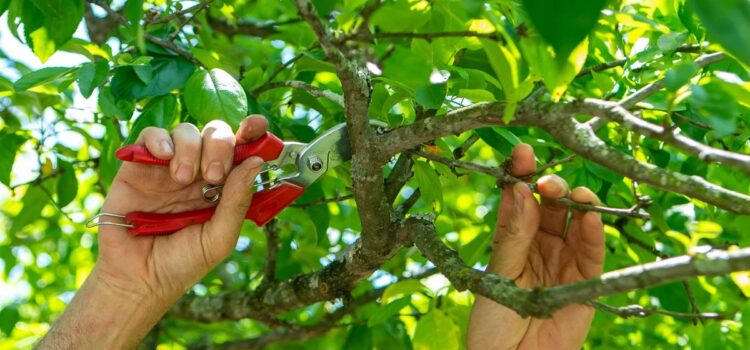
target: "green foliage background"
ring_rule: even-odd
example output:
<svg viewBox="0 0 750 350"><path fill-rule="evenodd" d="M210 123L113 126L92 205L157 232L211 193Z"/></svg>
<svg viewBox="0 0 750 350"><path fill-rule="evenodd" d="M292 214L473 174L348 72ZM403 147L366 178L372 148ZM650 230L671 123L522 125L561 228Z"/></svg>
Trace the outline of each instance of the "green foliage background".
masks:
<svg viewBox="0 0 750 350"><path fill-rule="evenodd" d="M114 1L130 25L117 25L106 45L72 37L88 4L78 0L0 0L0 10L17 40L26 43L43 62L60 50L85 56L89 62L69 67L46 67L33 71L10 52L0 52L0 209L0 348L30 348L44 334L91 270L97 254L96 230L84 228L85 219L96 214L118 166L113 154L146 126L170 127L182 121L200 125L207 120L187 112L185 95L227 92L187 91L186 83L196 70L221 68L238 81L248 100L233 107L268 116L273 132L286 140L308 141L344 119L342 106L302 89L282 88L256 92L270 81L296 80L342 95L332 64L326 61L314 35L290 0L216 0L187 22L171 15L196 5L195 1L149 0ZM746 65L750 63L750 5L746 0L556 1L385 0L366 23L375 37L341 41L348 50L370 64L373 90L370 117L395 126L412 123L419 114L441 114L474 102L507 100L506 118L513 118L513 104L546 85L545 101L568 101L588 97L618 100L653 80L666 76L667 88L638 105L642 118L658 123L675 123L689 137L719 148L748 154L750 86ZM405 249L352 292L353 296L393 283L379 302L360 307L318 338L272 346L283 348L463 349L472 295L457 291L436 275L420 283L397 280L428 268L426 260L413 248ZM603 299L611 305L639 304L677 312L694 312L690 297L701 311L727 314L726 320L701 322L658 315L626 319L598 311L585 348L620 348L624 347L724 349L750 347L750 302L750 274L736 273L730 276L692 279L686 285L675 283ZM750 246L750 220L674 193L638 185L637 194L651 196L650 221L605 217L607 245L606 271L656 260L656 255L681 255L707 244L719 247ZM486 265L500 196L493 177L453 170L440 164L420 160L398 203L419 188L423 195L411 212L438 212L437 229L469 265ZM319 269L353 242L361 228L353 200L346 199L320 204L320 199L345 197L351 192L351 181L345 165L322 178L292 207L279 214L280 247L276 272L278 280ZM544 131L528 128L487 128L438 140L427 150L448 157L474 133L480 137L462 159L491 166L502 164L514 144L525 141L535 147L540 165L570 154ZM706 179L745 194L750 190L750 179L740 173L681 154L668 146L615 127L602 131L609 143L643 161ZM190 292L200 295L253 289L263 277L267 249L264 232L247 222L235 253ZM197 342L214 343L259 336L270 328L254 320L206 324L166 318L159 336L160 348L182 348ZM596 164L577 158L552 169L575 186L589 186L607 206L625 208L635 204L634 183ZM317 11L344 38L362 24L361 10L373 2L365 0L316 0ZM341 304L326 301L278 316L293 323L313 324ZM377 33L427 33L463 31L494 35L440 37L428 40L408 37L377 38ZM693 62L699 53L725 50L735 57L699 71ZM172 42L202 63L204 67L144 38L148 35ZM583 68L623 59L619 66L576 77ZM81 111L75 103L80 96L96 98L98 109ZM241 34L241 27L267 28L261 36ZM18 175L30 171L34 176L25 180Z"/></svg>

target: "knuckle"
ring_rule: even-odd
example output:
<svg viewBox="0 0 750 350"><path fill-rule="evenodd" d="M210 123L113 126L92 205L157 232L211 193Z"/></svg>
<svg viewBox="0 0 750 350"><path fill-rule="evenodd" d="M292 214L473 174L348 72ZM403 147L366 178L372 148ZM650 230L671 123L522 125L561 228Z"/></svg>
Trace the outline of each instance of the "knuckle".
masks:
<svg viewBox="0 0 750 350"><path fill-rule="evenodd" d="M190 123L183 122L174 127L173 131L173 134L200 134L198 128L194 125Z"/></svg>

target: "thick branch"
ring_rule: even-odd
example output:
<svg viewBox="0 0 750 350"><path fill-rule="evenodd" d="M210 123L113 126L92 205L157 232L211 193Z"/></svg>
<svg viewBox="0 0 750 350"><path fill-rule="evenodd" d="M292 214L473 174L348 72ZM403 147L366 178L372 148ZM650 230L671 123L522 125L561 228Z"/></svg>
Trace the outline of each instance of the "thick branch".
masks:
<svg viewBox="0 0 750 350"><path fill-rule="evenodd" d="M495 125L505 126L510 125L536 126L544 129L572 151L613 171L627 177L665 190L683 194L715 205L726 210L744 214L750 214L750 196L720 187L698 176L691 176L660 168L654 165L640 162L633 158L608 145L595 134L591 123L579 123L571 117L579 114L598 115L602 108L585 103L557 104L545 104L531 101L519 104L514 120L508 124L502 123L503 104L498 102L482 103L452 111L444 115L416 121L410 125L397 128L378 138L383 154L379 155L379 159L383 160L393 154L405 151L430 140L484 126Z"/></svg>
<svg viewBox="0 0 750 350"><path fill-rule="evenodd" d="M275 315L317 302L334 299L346 295L358 282L378 269L403 247L412 244L410 233L414 231L418 221L410 218L397 225L391 243L385 247L369 248L364 245L361 239L357 241L334 261L320 270L307 274L299 275L283 281L270 281L252 292L231 292L202 297L193 295L186 295L177 302L170 311L171 316L203 322L212 322L250 318L272 323Z"/></svg>
<svg viewBox="0 0 750 350"><path fill-rule="evenodd" d="M354 192L363 231L360 239L367 248L388 250L394 240L391 216L391 208L386 197L382 167L382 163L372 156L378 144L374 142L374 131L370 124L368 114L371 87L368 70L358 62L346 58L342 51L338 48L324 25L318 17L313 4L306 0L295 0L301 17L307 21L315 33L321 46L329 59L334 65L344 93L344 105L349 142L352 151L351 170Z"/></svg>
<svg viewBox="0 0 750 350"><path fill-rule="evenodd" d="M578 122L566 116L558 116L541 120L540 126L550 133L561 143L576 153L629 178L658 187L665 190L683 194L713 204L726 210L744 214L750 214L750 196L729 190L711 183L699 176L691 176L660 168L654 165L640 162L633 158L608 145L595 134L590 125Z"/></svg>
<svg viewBox="0 0 750 350"><path fill-rule="evenodd" d="M601 109L601 117L620 123L628 129L649 137L663 141L668 144L675 147L689 155L696 157L705 162L718 162L730 167L738 169L750 175L750 155L741 154L714 148L679 134L679 129L666 129L663 127L644 120L633 115L624 108L616 104L610 102L590 99L585 101Z"/></svg>
<svg viewBox="0 0 750 350"><path fill-rule="evenodd" d="M585 303L598 297L616 294L686 279L691 277L719 275L750 269L750 247L731 251L713 250L705 254L686 255L605 273L597 278L541 289L529 289L519 288L509 279L470 268L459 258L458 253L447 247L437 236L433 224L426 220L421 220L418 230L414 231L415 244L420 250L452 283L459 290L468 290L493 300L512 309L522 316L547 317L559 309L567 305Z"/></svg>

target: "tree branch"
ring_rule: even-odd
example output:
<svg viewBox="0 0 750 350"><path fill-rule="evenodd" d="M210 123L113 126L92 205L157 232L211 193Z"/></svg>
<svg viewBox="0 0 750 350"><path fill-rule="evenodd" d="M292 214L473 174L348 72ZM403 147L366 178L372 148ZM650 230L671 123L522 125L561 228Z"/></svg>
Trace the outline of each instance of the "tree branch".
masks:
<svg viewBox="0 0 750 350"><path fill-rule="evenodd" d="M412 153L419 156L445 165L453 169L460 168L482 173L495 177L499 183L512 184L524 181L507 173L502 167L492 167L456 160L444 158L424 151L413 151ZM575 202L567 198L559 198L555 200L560 204L575 209L583 211L593 211L613 215L630 217L644 219L650 219L649 214L641 210L640 204L627 209L615 208ZM528 184L533 191L538 193L535 184Z"/></svg>
<svg viewBox="0 0 750 350"><path fill-rule="evenodd" d="M586 102L596 107L601 109L601 117L618 123L630 130L655 139L660 140L688 154L706 162L718 162L722 164L742 171L750 176L750 155L741 154L714 148L679 134L679 128L668 129L644 120L633 115L619 104L595 99L587 99Z"/></svg>
<svg viewBox="0 0 750 350"><path fill-rule="evenodd" d="M501 126L518 125L540 127L552 135L562 144L574 152L617 173L630 178L665 190L683 194L715 205L726 210L743 214L750 214L750 196L720 187L698 176L690 176L665 169L647 163L643 163L605 143L594 132L591 121L582 124L571 118L578 114L596 115L602 112L601 108L587 103L553 104L528 101L519 104L514 118L508 125L501 120L504 104L499 102L481 103L449 112L444 115L423 119L406 126L399 127L377 138L377 142L382 146L378 159L383 161L393 154L405 151L430 140L484 126L497 125Z"/></svg>
<svg viewBox="0 0 750 350"><path fill-rule="evenodd" d="M173 42L159 38L148 33L144 33L144 38L149 41L168 50L172 51L194 64L198 66L203 66L203 64L194 56L189 52L179 47ZM112 8L106 0L86 0L101 7L112 17L119 23L128 29L131 25L124 17Z"/></svg>
<svg viewBox="0 0 750 350"><path fill-rule="evenodd" d="M642 318L657 314L678 318L685 318L705 320L719 320L732 319L732 314L723 315L723 314L707 312L708 313L684 313L654 308L647 308L636 304L619 307L612 306L596 301L591 301L586 303L594 307L598 310L605 312L612 313L623 318L637 317Z"/></svg>
<svg viewBox="0 0 750 350"><path fill-rule="evenodd" d="M368 42L374 39L396 39L400 38L423 39L429 42L435 39L441 38L458 37L468 37L485 38L497 41L503 41L502 37L495 32L489 33L483 33L471 31L457 31L455 32L434 32L424 33L402 32L383 32L377 33L361 32L357 32L349 36L343 38L340 42L353 41L361 41Z"/></svg>
<svg viewBox="0 0 750 350"><path fill-rule="evenodd" d="M651 164L643 163L607 144L599 138L587 123L579 123L570 117L558 115L548 119L541 120L540 126L554 136L561 143L576 153L609 169L639 182L649 184L665 190L683 194L713 204L726 210L748 215L750 211L750 196L723 188L712 183L699 176L691 176L660 168Z"/></svg>
<svg viewBox="0 0 750 350"><path fill-rule="evenodd" d="M630 108L639 102L644 100L663 88L665 77L654 82L649 84L635 92L631 95L622 99L619 103L623 108ZM723 60L727 58L727 57L723 52L713 53L704 55L695 60L695 64L698 68L702 68L706 66Z"/></svg>
<svg viewBox="0 0 750 350"><path fill-rule="evenodd" d="M411 232L415 230L418 220L409 218L396 225L391 244L376 248L365 246L361 238L328 265L318 271L293 277L283 281L271 281L251 292L230 292L207 296L185 295L170 309L170 315L174 317L202 322L215 322L223 320L235 320L250 318L273 324L275 320L274 315L317 302L331 300L346 295L358 282L378 269L402 248L412 244Z"/></svg>
<svg viewBox="0 0 750 350"><path fill-rule="evenodd" d="M611 295L686 279L691 277L720 275L750 269L750 248L744 248L731 251L715 250L702 254L686 255L609 272L598 277L568 284L544 288L530 289L519 288L510 279L470 268L459 258L458 253L446 246L438 237L433 223L423 219L414 232L415 244L420 250L451 282L459 290L468 290L493 300L515 311L522 316L547 317L566 305L585 303L597 297Z"/></svg>
<svg viewBox="0 0 750 350"><path fill-rule="evenodd" d="M343 97L329 90L319 88L302 81L280 81L276 82L270 82L263 85L252 91L254 95L259 95L265 92L273 89L289 87L292 88L303 89L315 97L321 97L326 98L336 103L341 106L344 106L344 101Z"/></svg>
<svg viewBox="0 0 750 350"><path fill-rule="evenodd" d="M344 93L344 105L349 143L352 151L351 171L354 193L361 224L364 229L361 235L362 244L369 249L388 251L393 247L395 229L392 220L392 209L386 198L382 168L383 162L378 161L373 155L373 150L379 149L374 141L374 131L370 124L368 116L371 88L368 70L362 64L346 58L342 51L338 48L324 25L318 17L314 5L307 0L295 0L301 17L306 20L311 27L328 58L334 65Z"/></svg>

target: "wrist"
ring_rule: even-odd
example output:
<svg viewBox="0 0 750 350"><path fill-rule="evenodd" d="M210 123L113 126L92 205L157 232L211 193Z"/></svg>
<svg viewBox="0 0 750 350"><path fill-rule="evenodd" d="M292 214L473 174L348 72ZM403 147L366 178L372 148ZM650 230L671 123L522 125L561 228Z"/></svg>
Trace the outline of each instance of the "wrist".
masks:
<svg viewBox="0 0 750 350"><path fill-rule="evenodd" d="M53 327L40 345L40 349L49 348L134 348L166 311L168 307L140 287L130 286L125 286L109 278L95 267L64 313Z"/></svg>

